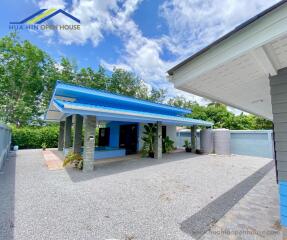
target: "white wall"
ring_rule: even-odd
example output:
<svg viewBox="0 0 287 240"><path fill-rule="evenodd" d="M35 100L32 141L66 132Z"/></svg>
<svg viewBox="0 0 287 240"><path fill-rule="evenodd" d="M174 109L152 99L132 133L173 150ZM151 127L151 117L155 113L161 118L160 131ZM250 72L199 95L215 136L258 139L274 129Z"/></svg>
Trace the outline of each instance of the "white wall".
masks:
<svg viewBox="0 0 287 240"><path fill-rule="evenodd" d="M166 135L170 137L169 138L173 141L174 141L174 147L176 147L177 138L176 135L176 126L174 125L166 125Z"/></svg>
<svg viewBox="0 0 287 240"><path fill-rule="evenodd" d="M138 132L138 150L139 152L142 148L143 144L142 135L143 137L144 128L144 124L142 123L140 123L138 127L139 127Z"/></svg>
<svg viewBox="0 0 287 240"><path fill-rule="evenodd" d="M164 125L162 126L166 126L166 133L173 142L174 140L174 145L176 148L176 143L177 139L176 134L176 126L172 125ZM138 142L138 150L141 150L143 145L143 141L142 138L144 130L144 125L146 124L140 123L139 126L138 135L139 133Z"/></svg>

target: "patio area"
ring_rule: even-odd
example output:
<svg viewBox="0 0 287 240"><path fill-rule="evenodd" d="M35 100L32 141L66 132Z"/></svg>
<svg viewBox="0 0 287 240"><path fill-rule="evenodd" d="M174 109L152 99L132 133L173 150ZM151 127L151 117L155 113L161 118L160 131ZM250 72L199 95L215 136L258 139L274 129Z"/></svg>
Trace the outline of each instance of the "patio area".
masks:
<svg viewBox="0 0 287 240"><path fill-rule="evenodd" d="M10 154L10 159L6 163L0 176L0 239L62 239L194 239L223 239L222 235L216 235L211 229L222 230L230 229L254 231L253 235L240 236L240 239L256 239L264 238L271 239L282 239L279 224L278 202L274 168L272 159L241 156L196 155L189 153L164 154L161 160L148 158L117 162L103 166L98 166L94 172L84 173L71 168L53 171L49 171L45 163L42 150L21 150ZM243 210L249 214L240 214ZM226 235L228 239L232 236Z"/></svg>

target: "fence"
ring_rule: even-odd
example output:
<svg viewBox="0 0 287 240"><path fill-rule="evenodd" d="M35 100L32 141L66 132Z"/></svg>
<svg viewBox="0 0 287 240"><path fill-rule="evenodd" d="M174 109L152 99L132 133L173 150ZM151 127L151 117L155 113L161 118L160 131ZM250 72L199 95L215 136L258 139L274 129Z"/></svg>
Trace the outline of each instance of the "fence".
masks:
<svg viewBox="0 0 287 240"><path fill-rule="evenodd" d="M10 149L11 139L11 129L6 126L6 125L0 123L0 169L1 169L7 156Z"/></svg>
<svg viewBox="0 0 287 240"><path fill-rule="evenodd" d="M231 153L241 155L257 156L260 157L273 158L274 149L273 148L273 131L271 130L231 130Z"/></svg>
<svg viewBox="0 0 287 240"><path fill-rule="evenodd" d="M264 157L269 158L273 158L274 149L273 148L273 130L230 130L231 138L230 142L231 148L231 153L233 154L253 156ZM190 143L190 130L183 130L177 133L177 141L176 143L177 147L182 147L184 143L184 140L188 140ZM200 149L200 143L199 130L197 133L197 148Z"/></svg>

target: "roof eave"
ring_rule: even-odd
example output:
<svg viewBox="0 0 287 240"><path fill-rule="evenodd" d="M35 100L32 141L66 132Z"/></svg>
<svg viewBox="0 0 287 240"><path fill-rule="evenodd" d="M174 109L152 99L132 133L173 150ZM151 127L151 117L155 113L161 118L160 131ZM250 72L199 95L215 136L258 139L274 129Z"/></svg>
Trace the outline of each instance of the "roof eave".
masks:
<svg viewBox="0 0 287 240"><path fill-rule="evenodd" d="M265 10L248 20L234 28L234 29L221 37L202 49L186 59L182 61L167 71L168 75L171 76L175 73L174 72L183 66L196 58L206 52L210 49L216 46L227 39L232 36L236 33L242 30L254 22L263 17L267 14L271 12L286 3L287 3L287 0L283 0L273 5Z"/></svg>

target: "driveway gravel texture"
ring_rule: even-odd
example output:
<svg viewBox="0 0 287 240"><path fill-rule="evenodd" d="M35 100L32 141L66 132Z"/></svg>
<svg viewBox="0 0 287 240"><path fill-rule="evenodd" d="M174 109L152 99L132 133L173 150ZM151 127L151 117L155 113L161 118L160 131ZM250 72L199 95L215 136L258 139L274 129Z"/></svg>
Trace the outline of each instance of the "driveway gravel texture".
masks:
<svg viewBox="0 0 287 240"><path fill-rule="evenodd" d="M181 229L182 224L208 205L263 167L270 163L271 159L242 156L195 155L187 153L166 154L162 160L144 159L125 161L99 167L90 173L83 173L75 169L70 168L63 170L49 171L44 163L42 150L21 150L11 153L0 174L0 239L7 240L14 239L18 240L47 239L72 240L119 239L150 239L173 240L196 239L196 237Z"/></svg>

